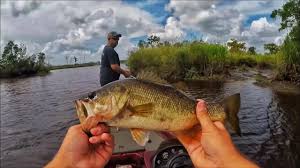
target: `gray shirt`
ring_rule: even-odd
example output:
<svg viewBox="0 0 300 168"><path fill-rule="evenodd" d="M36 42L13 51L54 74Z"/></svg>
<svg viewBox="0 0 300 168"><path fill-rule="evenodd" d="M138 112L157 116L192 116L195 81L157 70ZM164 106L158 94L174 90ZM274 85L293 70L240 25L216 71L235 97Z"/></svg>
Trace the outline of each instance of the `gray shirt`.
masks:
<svg viewBox="0 0 300 168"><path fill-rule="evenodd" d="M120 65L120 62L119 57L117 53L113 48L109 46L105 46L101 57L100 74L100 82L101 86L103 86L111 82L119 79L120 75L120 74L112 70L111 65L112 64L116 64Z"/></svg>

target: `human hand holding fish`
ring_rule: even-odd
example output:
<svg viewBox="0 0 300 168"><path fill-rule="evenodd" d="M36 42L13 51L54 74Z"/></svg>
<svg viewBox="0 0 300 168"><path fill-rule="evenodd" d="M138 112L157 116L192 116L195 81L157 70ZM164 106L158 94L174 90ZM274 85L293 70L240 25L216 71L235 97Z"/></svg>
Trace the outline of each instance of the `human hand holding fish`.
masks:
<svg viewBox="0 0 300 168"><path fill-rule="evenodd" d="M104 131L94 131L94 127L103 122L110 126L116 127L129 128L134 139L138 144L143 146L147 143L149 135L149 130L173 132L185 147L189 153L195 167L257 167L256 165L245 158L236 150L227 131L222 123L225 119L229 122L235 132L240 134L239 121L237 115L240 103L240 95L236 94L225 98L223 104L206 104L202 101L195 106L197 101L189 97L180 91L170 86L137 79L125 79L122 81L117 81L106 85L94 93L94 97L77 100L75 102L78 116L82 125L71 127L57 155L48 167L65 167L61 165L70 164L87 164L93 167L98 163L97 167L102 167L109 161L113 148L113 140L111 136ZM94 135L89 139L86 133ZM100 142L106 142L99 145L92 147Z"/></svg>
<svg viewBox="0 0 300 168"><path fill-rule="evenodd" d="M200 124L201 124L201 128L197 126L189 130L180 131L174 133L179 140L184 146L189 154L194 166L198 168L203 167L227 167L229 168L234 167L238 167L257 168L258 166L248 160L238 152L233 143L228 132L221 121L212 122L208 115L206 105L203 100L198 100L196 110L196 114Z"/></svg>
<svg viewBox="0 0 300 168"><path fill-rule="evenodd" d="M199 123L196 116L195 110L196 100L185 93L181 90L169 84L162 79L156 78L155 75L145 73L135 78L129 78L112 82L108 84L96 91L87 98L76 100L75 103L78 116L84 131L88 133L91 128L95 126L100 122L106 123L108 126L124 128L130 129L133 138L139 145L144 146L148 142L150 131L164 131L171 132L187 130L193 127ZM211 120L216 121L222 121L226 120L237 134L241 135L239 124L238 113L240 105L240 94L237 94L227 97L221 103L212 103L208 104L208 112Z"/></svg>
<svg viewBox="0 0 300 168"><path fill-rule="evenodd" d="M228 97L219 103L211 103L206 106L200 103L196 107L197 101L178 89L168 84L163 80L154 78L150 75L144 80L138 76L136 79L130 78L113 82L106 85L95 92L93 97L77 100L75 102L77 113L83 129L87 133L100 122L105 122L108 126L125 128L129 128L133 138L139 145L143 146L149 141L149 131L165 131L175 133L177 137L188 150L195 165L207 167L214 166L237 167L258 167L246 159L236 150L227 131L222 123L226 120L237 134L241 135L239 124L238 114L240 106L240 94L236 94ZM204 106L207 110L203 110Z"/></svg>
<svg viewBox="0 0 300 168"><path fill-rule="evenodd" d="M127 78L131 76L131 72L128 70L124 70L123 75Z"/></svg>
<svg viewBox="0 0 300 168"><path fill-rule="evenodd" d="M75 167L104 167L108 162L112 154L114 146L114 141L112 136L109 132L109 128L103 124L98 124L95 128L90 129L91 137L88 136L82 129L81 125L77 125L70 127L67 133L59 150L52 161L45 168L53 168L60 167L58 168Z"/></svg>

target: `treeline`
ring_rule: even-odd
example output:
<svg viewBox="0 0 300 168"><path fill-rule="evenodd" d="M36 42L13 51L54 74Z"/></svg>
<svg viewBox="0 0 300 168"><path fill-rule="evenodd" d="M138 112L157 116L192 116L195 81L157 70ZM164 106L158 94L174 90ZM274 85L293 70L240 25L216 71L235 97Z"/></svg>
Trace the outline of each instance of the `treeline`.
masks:
<svg viewBox="0 0 300 168"><path fill-rule="evenodd" d="M3 78L20 76L29 75L40 73L48 73L49 69L47 65L45 64L45 60L46 56L43 52L35 53L37 54L28 55L27 52L26 46L23 44L19 45L14 43L13 41L9 41L6 46L5 45L2 55L1 53L0 64L0 77Z"/></svg>
<svg viewBox="0 0 300 168"><path fill-rule="evenodd" d="M52 70L59 69L76 68L79 67L84 67L91 66L100 65L100 63L98 62L89 62L87 63L77 64L73 64L57 65L52 66L48 67Z"/></svg>
<svg viewBox="0 0 300 168"><path fill-rule="evenodd" d="M146 69L157 72L162 78L169 79L197 79L203 76L211 77L229 74L228 73L229 68L246 67L271 68L277 71L276 79L281 80L285 80L300 83L300 28L299 24L300 20L300 0L290 0L280 9L273 11L271 16L274 18L280 16L282 21L280 30L290 28L291 30L281 47L273 43L264 44L265 54L257 54L255 47L246 48L245 43L232 39L225 45L207 43L201 40L197 41L186 41L174 43L166 42L161 42L159 37L155 36L148 37L146 41L141 40L138 44L139 49L131 53L128 60L128 64L133 73L137 73L142 70Z"/></svg>

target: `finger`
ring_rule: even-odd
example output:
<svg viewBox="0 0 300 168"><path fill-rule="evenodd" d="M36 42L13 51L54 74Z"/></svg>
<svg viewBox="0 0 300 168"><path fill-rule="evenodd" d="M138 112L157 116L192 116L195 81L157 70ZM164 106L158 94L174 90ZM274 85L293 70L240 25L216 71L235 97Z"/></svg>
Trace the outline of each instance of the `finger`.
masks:
<svg viewBox="0 0 300 168"><path fill-rule="evenodd" d="M112 135L107 133L103 133L100 137L101 137L102 145L98 145L96 149L98 154L106 161L109 161L113 152L114 146L114 140ZM103 143L104 141L104 145Z"/></svg>
<svg viewBox="0 0 300 168"><path fill-rule="evenodd" d="M198 101L196 109L196 114L199 121L203 130L203 132L209 132L214 130L215 128L212 121L211 120L208 114L205 102L204 100L198 99Z"/></svg>
<svg viewBox="0 0 300 168"><path fill-rule="evenodd" d="M111 135L107 133L102 133L101 135L95 136L89 138L89 142L93 144L105 143L105 145L112 146L114 146L113 138L112 135Z"/></svg>
<svg viewBox="0 0 300 168"><path fill-rule="evenodd" d="M226 130L227 131L223 123L219 121L215 121L217 122L214 122L214 124L218 129L222 130Z"/></svg>
<svg viewBox="0 0 300 168"><path fill-rule="evenodd" d="M89 142L93 144L97 144L103 142L101 139L101 135L97 135L99 136L93 136L89 138Z"/></svg>
<svg viewBox="0 0 300 168"><path fill-rule="evenodd" d="M90 130L91 134L95 136L100 135L103 133L109 133L109 128L103 124L100 124L95 127L91 129Z"/></svg>
<svg viewBox="0 0 300 168"><path fill-rule="evenodd" d="M228 136L230 137L230 135L223 123L219 121L215 121L217 122L214 122L214 124L218 130L219 129L222 133L224 133Z"/></svg>
<svg viewBox="0 0 300 168"><path fill-rule="evenodd" d="M107 133L103 133L105 134L102 134L101 139L105 142L105 146L104 144L103 148L107 153L109 157L112 153L114 148L114 139L112 135Z"/></svg>
<svg viewBox="0 0 300 168"><path fill-rule="evenodd" d="M101 136L101 138L105 143L107 146L114 146L114 140L112 135L107 133L103 133Z"/></svg>

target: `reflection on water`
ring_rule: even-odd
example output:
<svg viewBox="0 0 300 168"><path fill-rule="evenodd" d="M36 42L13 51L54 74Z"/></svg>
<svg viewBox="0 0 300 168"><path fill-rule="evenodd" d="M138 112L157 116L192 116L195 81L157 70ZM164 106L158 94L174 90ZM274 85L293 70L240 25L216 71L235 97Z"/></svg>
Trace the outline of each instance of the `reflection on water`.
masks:
<svg viewBox="0 0 300 168"><path fill-rule="evenodd" d="M46 163L53 157L59 146L69 126L79 123L73 105L73 101L94 90L98 89L99 73L99 68L96 66L82 68L59 70L54 71L49 75L41 77L35 77L20 79L1 80L1 167L40 167ZM298 113L300 112L300 94L283 93L275 92L268 88L264 88L254 85L252 80L226 83L208 82L188 82L186 92L197 98L202 98L209 102L216 102L220 101L225 97L238 92L241 92L241 107L239 115L242 133L241 137L231 132L234 142L243 153L263 167L299 167L300 139L300 117ZM131 139L127 130L123 130L115 134L116 138L116 151L123 151L140 149ZM147 146L147 149L154 149L158 146L161 139L152 134L152 143Z"/></svg>

